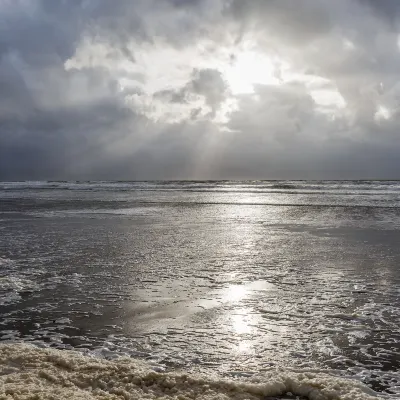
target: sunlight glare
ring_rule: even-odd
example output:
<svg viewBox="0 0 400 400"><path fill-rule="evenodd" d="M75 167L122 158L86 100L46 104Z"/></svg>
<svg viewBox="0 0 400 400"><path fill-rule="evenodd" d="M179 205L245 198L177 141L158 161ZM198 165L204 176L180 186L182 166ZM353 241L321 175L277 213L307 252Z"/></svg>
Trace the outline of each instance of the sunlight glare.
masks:
<svg viewBox="0 0 400 400"><path fill-rule="evenodd" d="M251 333L252 329L249 325L246 316L241 314L231 315L232 327L236 334L242 334Z"/></svg>
<svg viewBox="0 0 400 400"><path fill-rule="evenodd" d="M246 296L248 292L244 286L240 285L233 285L228 288L227 288L225 296L226 300L234 302L242 300Z"/></svg>
<svg viewBox="0 0 400 400"><path fill-rule="evenodd" d="M247 354L252 353L254 352L253 345L252 343L248 341L246 342L241 341L238 345L237 348L238 353L245 353Z"/></svg>
<svg viewBox="0 0 400 400"><path fill-rule="evenodd" d="M264 54L251 50L247 50L237 54L230 65L224 69L224 75L228 83L233 94L237 94L254 93L254 85L258 84L271 85L276 85L280 84L279 74L275 65L271 58Z"/></svg>

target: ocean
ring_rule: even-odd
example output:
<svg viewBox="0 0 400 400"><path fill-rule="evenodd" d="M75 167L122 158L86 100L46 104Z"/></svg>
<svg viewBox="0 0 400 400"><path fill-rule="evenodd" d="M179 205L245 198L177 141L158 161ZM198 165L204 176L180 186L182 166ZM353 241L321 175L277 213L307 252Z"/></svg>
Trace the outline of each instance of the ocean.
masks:
<svg viewBox="0 0 400 400"><path fill-rule="evenodd" d="M0 378L11 375L24 387L21 365L30 360L38 360L31 371L38 371L63 356L73 367L96 359L101 368L115 368L127 356L140 371L147 366L155 374L175 374L175 394L180 392L183 376L203 376L192 382L196 388L206 384L216 390L204 397L183 392L190 398L237 398L226 387L228 380L246 398L266 398L291 392L280 398L364 398L352 389L387 398L400 398L400 181L231 181L92 182L0 182ZM339 386L352 393L349 397L329 397L327 390ZM263 374L271 382L278 379L281 384L260 388ZM310 386L327 388L326 392L310 393ZM301 386L305 376L314 383ZM160 391L159 378L151 378Z"/></svg>

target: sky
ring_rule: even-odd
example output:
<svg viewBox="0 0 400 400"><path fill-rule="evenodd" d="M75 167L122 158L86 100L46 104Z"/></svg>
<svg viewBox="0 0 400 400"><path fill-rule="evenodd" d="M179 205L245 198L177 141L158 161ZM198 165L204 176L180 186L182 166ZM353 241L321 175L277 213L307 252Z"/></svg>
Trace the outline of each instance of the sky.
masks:
<svg viewBox="0 0 400 400"><path fill-rule="evenodd" d="M0 180L66 180L231 179L400 179L400 0L43 0L0 0Z"/></svg>

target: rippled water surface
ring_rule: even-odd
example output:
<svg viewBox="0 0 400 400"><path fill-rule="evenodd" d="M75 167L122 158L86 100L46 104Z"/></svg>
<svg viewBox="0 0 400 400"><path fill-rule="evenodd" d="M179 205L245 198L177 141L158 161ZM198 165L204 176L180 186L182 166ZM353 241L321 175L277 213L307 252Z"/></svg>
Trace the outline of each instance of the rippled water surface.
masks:
<svg viewBox="0 0 400 400"><path fill-rule="evenodd" d="M248 375L278 366L296 369L322 369L361 379L374 389L394 397L400 390L400 181L257 182L0 182L0 334L3 341L17 340L32 341L60 348L85 348L107 357L124 354L147 359L168 369L211 370L230 375Z"/></svg>

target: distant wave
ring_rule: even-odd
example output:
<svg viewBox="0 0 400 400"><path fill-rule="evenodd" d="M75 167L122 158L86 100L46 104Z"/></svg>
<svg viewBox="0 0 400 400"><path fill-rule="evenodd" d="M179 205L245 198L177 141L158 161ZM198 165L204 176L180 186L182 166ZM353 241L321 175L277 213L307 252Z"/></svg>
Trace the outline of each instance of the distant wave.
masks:
<svg viewBox="0 0 400 400"><path fill-rule="evenodd" d="M293 189L297 187L301 187L298 185L297 186L295 185L283 183L279 183L281 184L275 184L271 185L271 188L276 189Z"/></svg>
<svg viewBox="0 0 400 400"><path fill-rule="evenodd" d="M25 181L21 182L0 182L0 190L14 191L29 190L69 190L92 191L195 191L229 192L270 193L301 193L305 194L320 193L350 193L355 194L364 192L369 194L375 192L400 192L400 181L368 181L258 181L243 181L239 182L235 181L145 181L141 182L101 181Z"/></svg>

